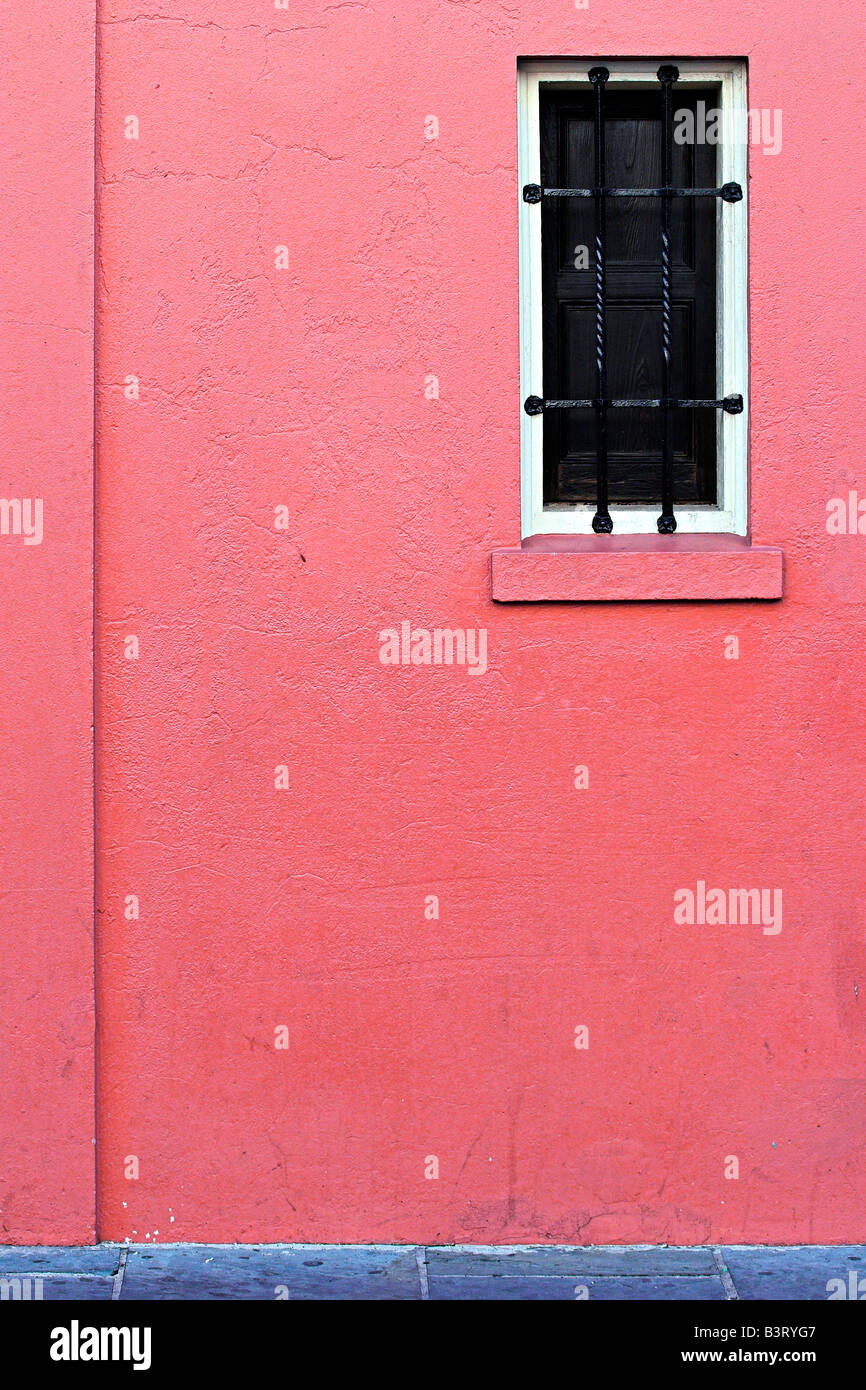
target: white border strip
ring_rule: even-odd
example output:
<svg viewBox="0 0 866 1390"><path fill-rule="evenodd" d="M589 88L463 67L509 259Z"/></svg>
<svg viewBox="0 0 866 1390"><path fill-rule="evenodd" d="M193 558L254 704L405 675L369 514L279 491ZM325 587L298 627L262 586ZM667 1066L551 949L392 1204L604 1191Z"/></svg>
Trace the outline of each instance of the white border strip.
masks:
<svg viewBox="0 0 866 1390"><path fill-rule="evenodd" d="M718 411L718 507L676 508L679 533L730 533L745 536L748 531L749 348L748 343L748 146L743 133L748 131L746 63L742 60L680 60L679 88L690 84L719 85L723 135L719 147L718 183L739 182L745 197L736 204L717 203L717 397L739 391L745 407L740 416ZM602 60L611 72L609 85L633 85L657 89L656 69L663 59L627 61L594 59L521 61L518 70L518 171L520 310L521 518L523 536L546 533L592 535L593 504L548 509L543 506L543 415L527 417L522 404L529 394L543 395L541 204L524 204L521 191L525 183L540 183L539 90L542 82L586 82L587 68ZM616 534L655 534L660 507L610 507Z"/></svg>

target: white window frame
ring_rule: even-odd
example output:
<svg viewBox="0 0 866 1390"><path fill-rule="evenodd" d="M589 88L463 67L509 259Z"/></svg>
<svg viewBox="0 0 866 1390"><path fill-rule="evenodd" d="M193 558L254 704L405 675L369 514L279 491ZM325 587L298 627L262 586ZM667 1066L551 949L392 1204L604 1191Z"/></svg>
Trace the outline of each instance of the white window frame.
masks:
<svg viewBox="0 0 866 1390"><path fill-rule="evenodd" d="M717 410L717 504L675 508L679 533L748 533L749 352L748 341L748 165L747 68L745 60L676 60L680 74L673 95L692 84L718 86L722 136L717 148L717 185L737 181L743 190L743 201L731 204L717 199L717 333L717 399L734 392L743 395L744 409L738 416ZM541 205L523 203L521 190L526 183L540 183L539 89L543 83L587 83L587 69L602 61L611 73L606 87L659 88L656 72L660 62L671 59L614 60L593 58L585 59L520 61L518 72L518 119L521 429L521 497L522 535L553 534L591 535L595 504L543 505L543 414L528 416L522 406L528 395L543 396ZM656 534L661 501L653 507L610 504L615 534Z"/></svg>

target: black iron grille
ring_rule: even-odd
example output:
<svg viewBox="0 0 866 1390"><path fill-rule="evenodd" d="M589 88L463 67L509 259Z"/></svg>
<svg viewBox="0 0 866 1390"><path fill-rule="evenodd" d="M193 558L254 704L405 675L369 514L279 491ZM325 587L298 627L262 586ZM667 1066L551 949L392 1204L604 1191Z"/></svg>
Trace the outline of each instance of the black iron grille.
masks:
<svg viewBox="0 0 866 1390"><path fill-rule="evenodd" d="M672 431L672 411L686 409L711 409L736 414L743 411L743 396L734 393L722 399L689 399L672 396L672 298L671 199L676 198L713 198L729 204L742 200L742 186L731 182L718 187L673 187L673 120L672 91L680 73L674 64L664 64L657 69L662 109L662 183L658 188L607 187L605 173L604 94L610 71L601 65L591 68L587 75L594 91L593 119L594 179L593 187L559 188L528 184L523 189L523 201L532 204L556 198L590 198L594 199L595 308L595 396L583 399L549 399L530 394L523 406L528 414L537 415L546 410L594 409L595 416L595 456L596 508L591 525L596 533L609 533L614 529L608 501L608 410L628 408L661 410L662 436L660 492L661 512L656 523L661 534L672 534L678 526L674 512L674 453ZM653 398L627 399L608 397L607 380L606 207L608 198L654 197L660 200L661 395Z"/></svg>

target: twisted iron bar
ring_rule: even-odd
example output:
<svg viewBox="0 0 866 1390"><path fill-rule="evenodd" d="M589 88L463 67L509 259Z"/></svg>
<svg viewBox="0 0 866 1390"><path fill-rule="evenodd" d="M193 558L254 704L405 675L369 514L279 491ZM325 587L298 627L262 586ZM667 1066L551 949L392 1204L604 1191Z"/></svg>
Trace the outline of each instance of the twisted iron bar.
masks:
<svg viewBox="0 0 866 1390"><path fill-rule="evenodd" d="M671 397L672 355L672 321L671 198L663 197L661 204L662 225L661 236L662 352L663 356L662 399ZM663 433L662 448L662 497L661 514L657 521L658 531L663 534L673 533L678 525L673 511L673 455L672 422L670 407L662 406ZM662 86L662 169L662 184L665 189L672 187L673 126L672 107L672 88L679 75L678 67L672 64L660 66L656 74Z"/></svg>
<svg viewBox="0 0 866 1390"><path fill-rule="evenodd" d="M608 457L606 387L606 278L605 255L606 229L606 199L600 192L595 198L595 293L596 383L597 387L596 424L597 448L596 487L597 494L596 511L592 521L593 532L600 534L612 533L613 523L609 512L608 491ZM603 93L610 72L604 65L591 68L587 76L595 89L595 120L594 124L595 162L595 185L600 190L605 182L605 163L603 109Z"/></svg>

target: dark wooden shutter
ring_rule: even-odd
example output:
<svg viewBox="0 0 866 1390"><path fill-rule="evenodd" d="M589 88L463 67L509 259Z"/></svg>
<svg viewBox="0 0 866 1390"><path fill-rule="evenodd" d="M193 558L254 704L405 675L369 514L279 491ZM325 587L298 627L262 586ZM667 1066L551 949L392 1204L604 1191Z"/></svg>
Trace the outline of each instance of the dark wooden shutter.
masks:
<svg viewBox="0 0 866 1390"><path fill-rule="evenodd" d="M607 355L608 395L623 398L657 397L662 394L660 231L659 198L616 198L607 200ZM586 399L596 395L592 198L546 199L542 207L544 397L551 399ZM679 198L671 200L673 394L679 398L716 397L716 207L714 199ZM605 94L605 144L607 184L620 187L658 187L662 181L661 100L658 91L629 93L609 87ZM541 181L548 187L585 187L593 185L593 94L541 86ZM608 412L610 502L656 504L659 498L661 462L661 411L613 408ZM544 420L544 500L547 505L595 502L595 423L592 409L546 412ZM686 409L674 412L674 493L677 504L716 503L716 412ZM716 182L716 145L674 145L673 180L675 187L713 186ZM674 111L694 109L699 99L712 111L719 103L713 89L674 93ZM578 247L588 248L588 269L574 268Z"/></svg>

